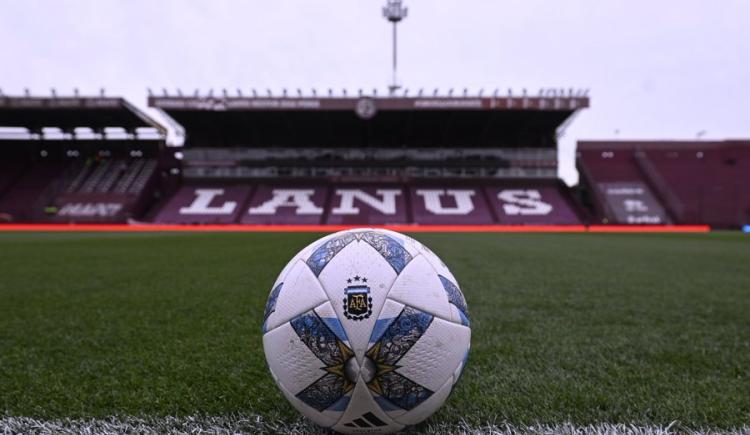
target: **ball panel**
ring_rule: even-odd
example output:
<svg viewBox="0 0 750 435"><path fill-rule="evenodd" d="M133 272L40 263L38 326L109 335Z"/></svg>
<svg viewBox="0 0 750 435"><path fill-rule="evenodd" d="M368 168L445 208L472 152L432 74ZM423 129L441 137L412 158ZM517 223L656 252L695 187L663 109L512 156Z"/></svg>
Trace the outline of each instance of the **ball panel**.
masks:
<svg viewBox="0 0 750 435"><path fill-rule="evenodd" d="M451 313L448 298L442 284L434 270L424 257L420 255L412 260L395 280L388 294L388 298L419 309L441 318L451 320Z"/></svg>
<svg viewBox="0 0 750 435"><path fill-rule="evenodd" d="M337 336L337 338L351 348L351 344L349 341L342 323L335 310L330 302L327 302L315 308L315 311L328 328Z"/></svg>
<svg viewBox="0 0 750 435"><path fill-rule="evenodd" d="M451 314L450 320L454 322L468 327L470 324L469 318L454 304L450 304Z"/></svg>
<svg viewBox="0 0 750 435"><path fill-rule="evenodd" d="M318 278L343 326L352 348L360 363L364 356L374 324L385 301L388 290L396 278L396 273L389 263L365 241L354 241L341 250L339 254L333 257Z"/></svg>
<svg viewBox="0 0 750 435"><path fill-rule="evenodd" d="M281 384L293 395L297 394L321 377L324 373L320 368L322 364L319 360L300 339L290 324L286 323L263 335L263 344L267 362L271 371Z"/></svg>
<svg viewBox="0 0 750 435"><path fill-rule="evenodd" d="M318 280L303 261L297 260L287 274L276 299L275 310L267 317L265 329L267 331L271 330L297 316L307 311L328 301L328 297Z"/></svg>
<svg viewBox="0 0 750 435"><path fill-rule="evenodd" d="M414 409L395 419L397 423L410 426L420 423L431 415L442 406L452 390L453 379L452 377L447 381L427 400Z"/></svg>
<svg viewBox="0 0 750 435"><path fill-rule="evenodd" d="M424 256L433 267L438 274L443 276L447 278L454 283L460 288L457 283L458 282L452 273L441 259L431 250L426 246L420 243L420 254Z"/></svg>
<svg viewBox="0 0 750 435"><path fill-rule="evenodd" d="M386 299L382 309L370 335L368 346L368 348L380 339L392 322L397 318L404 308L403 304L396 302L391 299Z"/></svg>
<svg viewBox="0 0 750 435"><path fill-rule="evenodd" d="M416 257L419 253L419 251L421 244L412 238L408 236L391 230L383 229L377 229L376 232L387 235L395 240L409 252L412 257Z"/></svg>
<svg viewBox="0 0 750 435"><path fill-rule="evenodd" d="M377 405L364 381L360 378L355 387L348 407L338 422L333 428L335 431L346 433L390 433L403 429L404 425L396 423Z"/></svg>
<svg viewBox="0 0 750 435"><path fill-rule="evenodd" d="M422 336L397 364L399 367L398 372L415 382L433 391L437 391L444 383L452 378L456 369L462 362L465 355L465 351L470 341L470 332L469 328L441 319L435 318Z"/></svg>
<svg viewBox="0 0 750 435"><path fill-rule="evenodd" d="M432 391L406 377L400 372L402 359L420 339L427 330L434 319L432 315L411 307L406 306L396 318L390 323L376 343L367 351L367 356L377 368L377 374L368 385L373 392L380 396L382 408L392 410L398 408L406 410L412 409L430 397Z"/></svg>
<svg viewBox="0 0 750 435"><path fill-rule="evenodd" d="M289 401L296 410L311 420L316 424L323 427L329 428L336 424L342 414L340 412L332 414L328 412L324 412L322 413L309 406L290 393L282 384L277 382L277 385L286 399Z"/></svg>
<svg viewBox="0 0 750 435"><path fill-rule="evenodd" d="M316 248L320 245L339 233L333 233L326 236L311 243L297 253L285 266L279 274L272 287L275 289L280 283L284 282L286 276L290 269L301 259L307 259L313 251Z"/></svg>
<svg viewBox="0 0 750 435"><path fill-rule="evenodd" d="M466 349L464 357L461 363L454 373L453 384L455 385L459 380L468 361L470 347L469 345Z"/></svg>
<svg viewBox="0 0 750 435"><path fill-rule="evenodd" d="M465 320L468 324L469 315L466 301L463 294L459 289L458 286L443 275L438 275L450 303L459 309L459 310L465 319L461 319L463 324Z"/></svg>

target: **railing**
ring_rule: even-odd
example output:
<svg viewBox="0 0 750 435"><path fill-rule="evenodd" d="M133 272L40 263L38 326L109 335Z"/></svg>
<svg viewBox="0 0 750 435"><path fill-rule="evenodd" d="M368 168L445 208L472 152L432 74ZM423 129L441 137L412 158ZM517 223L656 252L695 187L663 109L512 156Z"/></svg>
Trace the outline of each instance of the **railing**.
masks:
<svg viewBox="0 0 750 435"><path fill-rule="evenodd" d="M157 164L156 160L152 159L148 159L143 166L142 169L128 190L128 193L131 194L137 195L141 193L153 175L156 168Z"/></svg>
<svg viewBox="0 0 750 435"><path fill-rule="evenodd" d="M589 186L590 193L593 195L593 204L599 218L603 218L609 220L614 220L615 215L608 201L602 193L598 183L591 174L583 158L578 156L579 165L578 163L577 167L580 177L583 182L582 184Z"/></svg>
<svg viewBox="0 0 750 435"><path fill-rule="evenodd" d="M268 166L255 167L239 166L188 166L183 169L183 175L187 178L276 178L280 177L293 178L342 177L355 177L426 178L524 178L557 179L557 168L509 168L487 167L443 167L407 166L403 167L385 166L313 166Z"/></svg>
<svg viewBox="0 0 750 435"><path fill-rule="evenodd" d="M142 168L145 163L143 159L139 159L131 163L123 175L119 180L114 188L114 192L120 194L125 194L137 176L140 172Z"/></svg>
<svg viewBox="0 0 750 435"><path fill-rule="evenodd" d="M538 161L557 161L557 153L556 149L516 148L407 148L400 149L381 148L196 148L183 150L185 161L203 161L240 162L245 161L270 162L278 160L285 161L299 160L304 161L325 161L329 160L344 161L352 161L385 162L397 160L422 162L454 160L479 161L513 160Z"/></svg>
<svg viewBox="0 0 750 435"><path fill-rule="evenodd" d="M650 160L645 152L639 150L635 152L635 160L637 165L640 169L649 185L665 204L669 213L670 213L675 223L683 223L685 216L685 207L683 203L675 193L669 188L668 184L651 160Z"/></svg>
<svg viewBox="0 0 750 435"><path fill-rule="evenodd" d="M111 168L102 180L95 189L97 193L105 193L109 192L112 187L115 183L120 177L123 172L125 166L127 168L127 164L121 160L116 159L110 164Z"/></svg>
<svg viewBox="0 0 750 435"><path fill-rule="evenodd" d="M101 180L106 174L109 168L111 161L106 159L105 161L101 161L84 183L81 189L82 193L92 193Z"/></svg>

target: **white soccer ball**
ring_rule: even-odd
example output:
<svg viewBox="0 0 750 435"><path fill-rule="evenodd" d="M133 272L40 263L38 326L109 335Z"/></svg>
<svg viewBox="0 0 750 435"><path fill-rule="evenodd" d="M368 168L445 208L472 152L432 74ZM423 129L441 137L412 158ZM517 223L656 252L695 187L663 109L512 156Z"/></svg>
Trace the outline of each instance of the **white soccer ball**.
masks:
<svg viewBox="0 0 750 435"><path fill-rule="evenodd" d="M432 414L444 403L466 364L470 345L469 317L466 302L453 275L434 253L415 240L396 232L374 229L357 229L332 234L311 244L294 257L283 270L274 284L265 309L263 345L268 365L279 388L296 409L319 425L341 432L354 433L360 432L375 433L393 432L422 421Z"/></svg>

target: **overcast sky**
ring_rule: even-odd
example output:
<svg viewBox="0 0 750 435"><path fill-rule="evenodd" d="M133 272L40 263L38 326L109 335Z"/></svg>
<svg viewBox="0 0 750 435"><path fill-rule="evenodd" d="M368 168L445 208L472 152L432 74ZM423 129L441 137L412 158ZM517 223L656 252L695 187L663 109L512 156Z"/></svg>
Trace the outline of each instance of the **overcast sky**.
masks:
<svg viewBox="0 0 750 435"><path fill-rule="evenodd" d="M485 90L526 88L533 94L543 87L590 88L592 107L579 115L561 140L561 173L569 183L577 180L572 161L575 142L581 139L620 138L692 139L703 130L706 138L750 138L750 0L405 0L410 15L400 27L400 79L413 92L420 88ZM210 88L235 90L301 88L307 93L312 88L385 89L390 77L390 28L380 14L385 0L222 0L0 0L0 86L5 94L22 94L27 87L36 95L49 95L52 86L61 94L71 94L74 87L93 95L103 86L109 95L123 95L141 108L145 107L146 88L206 92Z"/></svg>

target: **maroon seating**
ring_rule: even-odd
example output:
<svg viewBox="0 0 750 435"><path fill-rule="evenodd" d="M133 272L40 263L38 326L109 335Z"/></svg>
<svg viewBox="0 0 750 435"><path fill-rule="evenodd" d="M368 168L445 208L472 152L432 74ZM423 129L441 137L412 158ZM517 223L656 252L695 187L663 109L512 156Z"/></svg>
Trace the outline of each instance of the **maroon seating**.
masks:
<svg viewBox="0 0 750 435"><path fill-rule="evenodd" d="M183 186L166 202L158 212L154 220L155 222L182 224L225 224L236 223L241 213L241 209L246 203L251 191L250 186L222 185L203 185L201 186Z"/></svg>
<svg viewBox="0 0 750 435"><path fill-rule="evenodd" d="M499 224L518 225L533 224L556 225L581 224L580 220L571 203L567 191L554 181L521 181L484 187L462 183L418 183L414 185L390 184L333 184L326 186L319 184L269 185L228 185L212 184L183 186L161 208L155 215L154 222L206 224L227 223L260 224L342 224L346 225L415 224Z"/></svg>
<svg viewBox="0 0 750 435"><path fill-rule="evenodd" d="M651 217L655 217L663 206L665 218L668 211L673 221L680 224L707 224L717 227L738 227L750 223L750 142L640 142L582 143L579 153L578 164L583 182L587 184L602 217L621 223L630 223L619 220L614 206L621 200L629 203L631 207L648 209ZM622 193L613 197L606 195L610 191ZM638 195L626 195L628 190L632 192L641 191Z"/></svg>
<svg viewBox="0 0 750 435"><path fill-rule="evenodd" d="M34 220L43 214L44 209L43 196L45 190L56 177L62 172L62 166L43 163L40 163L35 165L18 178L10 187L0 199L0 214L7 216L13 221L19 222L30 221Z"/></svg>

